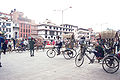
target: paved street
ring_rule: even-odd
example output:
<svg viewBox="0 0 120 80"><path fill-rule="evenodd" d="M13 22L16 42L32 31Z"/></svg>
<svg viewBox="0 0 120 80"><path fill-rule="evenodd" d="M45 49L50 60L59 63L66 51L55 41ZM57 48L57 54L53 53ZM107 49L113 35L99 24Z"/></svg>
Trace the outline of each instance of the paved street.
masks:
<svg viewBox="0 0 120 80"><path fill-rule="evenodd" d="M112 74L109 74L104 71L101 65L101 64L96 63L92 64L87 64L90 63L86 60L84 64L79 68L75 66L74 61L74 59L69 60L65 60L63 56L63 55L56 56L55 58L51 59L47 57L45 51L44 52L40 51L36 52L35 50L35 55L34 57L30 57L28 50L27 52L21 53L16 53L14 52L9 54L8 52L6 55L2 54L2 68L0 68L0 80L120 80L120 68L116 73Z"/></svg>

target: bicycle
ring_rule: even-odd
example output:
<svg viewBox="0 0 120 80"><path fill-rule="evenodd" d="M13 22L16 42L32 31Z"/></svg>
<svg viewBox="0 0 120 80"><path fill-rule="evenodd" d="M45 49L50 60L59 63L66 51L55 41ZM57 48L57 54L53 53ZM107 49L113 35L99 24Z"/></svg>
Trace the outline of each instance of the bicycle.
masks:
<svg viewBox="0 0 120 80"><path fill-rule="evenodd" d="M79 50L79 52L75 59L75 64L78 68L79 67L83 64L84 60L84 56L86 56L90 62L89 65L90 63L94 63L95 58L94 60L95 56L95 54L91 59L89 55L88 57L88 54L85 52L92 53L94 52L92 51L87 49L88 47L87 45L86 47L82 45L82 48L80 52Z"/></svg>
<svg viewBox="0 0 120 80"><path fill-rule="evenodd" d="M75 57L77 53L76 52L74 49L68 49L60 51L60 54L61 52L66 60L70 60L70 59ZM53 48L49 49L46 53L49 58L54 58L56 54L57 52L58 54L57 48L59 48L54 46Z"/></svg>
<svg viewBox="0 0 120 80"><path fill-rule="evenodd" d="M15 52L18 53L22 53L24 50L25 52L24 47L20 46L19 46L17 47L16 48Z"/></svg>
<svg viewBox="0 0 120 80"><path fill-rule="evenodd" d="M111 53L112 49L115 49L113 48L108 48L110 49L105 49L104 52L106 53L104 59L103 57L102 65L103 69L108 73L115 73L119 68L119 60L116 58L117 57L112 54L108 54ZM86 56L90 61L90 63L94 63L95 59L94 60L95 56L95 55L91 58L88 56L86 52L90 53L94 53L94 51L88 50L88 46L82 46L81 53L78 54L75 59L75 64L78 68L79 67L83 64L84 60L84 56ZM109 69L109 70L105 68L106 65ZM108 71L110 70L112 69L112 70L112 71ZM116 70L113 71L113 69L114 69ZM99 63L99 60L98 61Z"/></svg>

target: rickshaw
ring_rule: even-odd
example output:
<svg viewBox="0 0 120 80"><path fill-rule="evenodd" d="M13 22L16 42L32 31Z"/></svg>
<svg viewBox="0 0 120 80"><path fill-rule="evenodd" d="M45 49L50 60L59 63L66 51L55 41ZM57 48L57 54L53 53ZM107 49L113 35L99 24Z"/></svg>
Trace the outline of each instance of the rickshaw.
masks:
<svg viewBox="0 0 120 80"><path fill-rule="evenodd" d="M102 62L102 66L104 70L108 73L115 73L117 70L118 72L120 59L119 55L120 53L118 53L119 51L120 50L116 48L118 48L117 45L120 46L118 45L119 41L119 37L117 32L113 30L109 30L101 32L101 39L106 41L103 43L106 43L106 45L108 48L112 48L113 50L106 56L104 58Z"/></svg>
<svg viewBox="0 0 120 80"><path fill-rule="evenodd" d="M108 73L112 73L111 74L116 72L117 70L118 72L119 66L119 60L117 56L116 57L117 54L115 52L115 46L113 46L114 42L113 44L115 38L117 38L117 34L116 31L110 30L109 31L105 31L101 32L98 36L96 36L97 39L100 38L100 42L99 42L101 46L103 46L104 53L105 53L103 58L101 60L103 69ZM89 57L89 53L93 53L96 51L89 49L89 46L85 44L82 44L83 47L82 48L80 54L79 52L75 59L75 64L78 68L79 67L83 64L84 60L84 56L85 56L89 59L90 63L94 63L96 55L95 57L95 55L91 58ZM105 44L106 46L104 46ZM107 48L105 47L107 46Z"/></svg>
<svg viewBox="0 0 120 80"><path fill-rule="evenodd" d="M70 60L70 59L75 57L77 53L76 50L75 51L72 47L73 45L72 46L69 44L72 44L70 41L71 38L72 40L72 35L70 34L63 34L65 35L61 35L63 36L62 49L60 51L63 55L66 60ZM49 49L46 53L49 58L54 58L57 52L56 48L57 50L57 48L55 45L53 48Z"/></svg>
<svg viewBox="0 0 120 80"><path fill-rule="evenodd" d="M35 36L37 37L33 37L35 41L35 47L36 51L43 49L43 51L45 47L44 44L44 40L42 36Z"/></svg>

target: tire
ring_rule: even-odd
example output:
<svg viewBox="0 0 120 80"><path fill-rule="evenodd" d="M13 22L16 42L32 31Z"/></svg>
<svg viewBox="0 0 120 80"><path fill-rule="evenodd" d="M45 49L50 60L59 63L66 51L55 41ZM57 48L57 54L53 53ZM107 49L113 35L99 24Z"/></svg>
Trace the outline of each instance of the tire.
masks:
<svg viewBox="0 0 120 80"><path fill-rule="evenodd" d="M79 67L83 64L84 60L84 56L83 55L82 56L80 52L76 57L75 60L75 64L78 68Z"/></svg>
<svg viewBox="0 0 120 80"><path fill-rule="evenodd" d="M24 51L20 49L16 49L16 53L22 53Z"/></svg>
<svg viewBox="0 0 120 80"><path fill-rule="evenodd" d="M70 56L70 50L65 50L63 53L63 55L66 60L69 60L73 57L69 57L74 55L71 54Z"/></svg>
<svg viewBox="0 0 120 80"><path fill-rule="evenodd" d="M64 58L68 60L75 57L77 54L76 50L72 49L68 50L65 50L63 54L63 56L66 57Z"/></svg>
<svg viewBox="0 0 120 80"><path fill-rule="evenodd" d="M111 73L112 74L118 71L119 67L119 60L114 56L109 56L105 57L102 63L102 66L104 70L108 73Z"/></svg>
<svg viewBox="0 0 120 80"><path fill-rule="evenodd" d="M53 49L49 49L46 53L49 58L54 58L56 54L56 53Z"/></svg>
<svg viewBox="0 0 120 80"><path fill-rule="evenodd" d="M77 54L76 50L74 49L70 49L71 53L69 54L68 55L72 58L74 58Z"/></svg>

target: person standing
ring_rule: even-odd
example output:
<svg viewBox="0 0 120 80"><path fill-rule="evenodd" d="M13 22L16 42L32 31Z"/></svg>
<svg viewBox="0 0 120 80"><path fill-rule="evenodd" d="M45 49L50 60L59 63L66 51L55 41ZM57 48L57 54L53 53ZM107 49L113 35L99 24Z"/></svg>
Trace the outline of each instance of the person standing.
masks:
<svg viewBox="0 0 120 80"><path fill-rule="evenodd" d="M5 53L6 55L7 44L8 43L4 42L2 47L4 55Z"/></svg>
<svg viewBox="0 0 120 80"><path fill-rule="evenodd" d="M2 48L1 43L5 42L4 41L4 37L3 39L2 34L0 34L0 67L2 67L1 62L1 56Z"/></svg>
<svg viewBox="0 0 120 80"><path fill-rule="evenodd" d="M32 37L30 41L29 40L30 51L30 55L31 57L34 56L34 46L35 42Z"/></svg>
<svg viewBox="0 0 120 80"><path fill-rule="evenodd" d="M10 39L8 42L8 49L10 53L12 50L12 43Z"/></svg>
<svg viewBox="0 0 120 80"><path fill-rule="evenodd" d="M14 49L15 51L16 42L15 38L14 40L13 38L13 43Z"/></svg>

